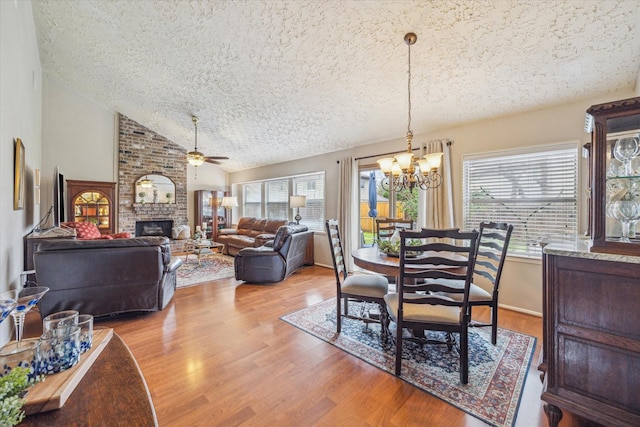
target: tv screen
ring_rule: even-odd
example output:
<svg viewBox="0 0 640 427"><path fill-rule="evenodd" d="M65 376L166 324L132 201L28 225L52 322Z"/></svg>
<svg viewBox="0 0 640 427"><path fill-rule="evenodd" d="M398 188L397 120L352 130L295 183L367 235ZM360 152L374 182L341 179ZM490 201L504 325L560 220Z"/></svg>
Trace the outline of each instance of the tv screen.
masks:
<svg viewBox="0 0 640 427"><path fill-rule="evenodd" d="M53 227L59 227L61 222L65 222L65 201L64 180L64 176L60 171L59 166L54 167L53 186Z"/></svg>

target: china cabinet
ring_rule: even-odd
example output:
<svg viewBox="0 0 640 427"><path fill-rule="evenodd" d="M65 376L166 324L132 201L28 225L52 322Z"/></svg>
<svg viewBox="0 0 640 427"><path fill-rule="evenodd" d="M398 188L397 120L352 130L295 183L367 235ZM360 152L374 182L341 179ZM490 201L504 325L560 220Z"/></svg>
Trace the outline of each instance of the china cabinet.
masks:
<svg viewBox="0 0 640 427"><path fill-rule="evenodd" d="M591 162L592 175L591 180L591 225L592 251L633 255L640 255L640 234L636 238L635 227L640 218L640 97L591 106L587 111L587 130L592 131Z"/></svg>
<svg viewBox="0 0 640 427"><path fill-rule="evenodd" d="M228 195L228 192L213 190L198 190L194 192L194 228L192 232L196 231L199 226L205 232L207 239L217 240L217 230L226 226L226 212L225 208L221 207L221 203L224 196ZM204 229L206 225L206 232Z"/></svg>
<svg viewBox="0 0 640 427"><path fill-rule="evenodd" d="M115 183L111 182L85 181L67 180L68 208L67 221L80 222L90 222L95 223L102 234L113 234L115 229L114 216Z"/></svg>

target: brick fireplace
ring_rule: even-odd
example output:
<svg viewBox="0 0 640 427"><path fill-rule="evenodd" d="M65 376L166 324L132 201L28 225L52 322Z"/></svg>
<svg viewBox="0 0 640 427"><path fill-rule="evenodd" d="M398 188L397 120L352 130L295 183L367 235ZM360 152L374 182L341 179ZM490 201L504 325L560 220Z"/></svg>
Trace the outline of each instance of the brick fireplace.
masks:
<svg viewBox="0 0 640 427"><path fill-rule="evenodd" d="M161 136L123 115L119 115L119 152L118 193L119 199L118 214L119 230L136 236L136 221L148 221L152 222L161 221L172 221L173 226L188 224L187 209L187 170L186 149ZM175 203L135 203L135 183L142 175L156 174L165 176L172 180L175 185Z"/></svg>

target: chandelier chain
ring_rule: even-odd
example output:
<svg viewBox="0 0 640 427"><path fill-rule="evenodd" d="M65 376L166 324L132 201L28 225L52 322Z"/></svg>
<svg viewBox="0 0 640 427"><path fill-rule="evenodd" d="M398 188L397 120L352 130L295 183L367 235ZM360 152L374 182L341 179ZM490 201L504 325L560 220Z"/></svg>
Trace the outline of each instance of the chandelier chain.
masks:
<svg viewBox="0 0 640 427"><path fill-rule="evenodd" d="M411 45L412 44L408 43L408 119L407 134L412 133L411 128L411 118L412 120L411 113Z"/></svg>

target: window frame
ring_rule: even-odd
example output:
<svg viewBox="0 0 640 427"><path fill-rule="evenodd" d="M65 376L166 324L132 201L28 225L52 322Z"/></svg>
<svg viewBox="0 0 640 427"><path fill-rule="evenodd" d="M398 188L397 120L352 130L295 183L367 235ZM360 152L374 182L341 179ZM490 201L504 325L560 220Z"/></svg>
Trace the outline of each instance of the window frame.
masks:
<svg viewBox="0 0 640 427"><path fill-rule="evenodd" d="M294 222L296 213L289 205L289 196L294 195L309 195L307 194L297 194L295 186L297 180L302 180L306 177L318 176L316 182L322 181L321 195L321 199L316 198L311 199L307 196L307 207L299 208L302 218L301 225L307 225L310 231L324 232L324 223L326 216L326 171L317 171L306 173L272 178L238 183L240 191L243 196L242 203L242 208L243 216L245 216L245 207L246 203L245 199L246 189L247 185L254 185L259 184L261 189L261 218L269 218L268 201L269 194L267 189L270 183L287 180L288 186L288 195L286 201L286 208L287 212L286 219L290 222ZM317 206L313 207L308 205L314 201L321 200L320 211ZM320 212L320 217L315 219L311 214ZM309 222L305 223L305 219L310 217L314 219ZM318 191L316 187L314 193Z"/></svg>
<svg viewBox="0 0 640 427"><path fill-rule="evenodd" d="M560 236L564 239L573 238L578 234L581 219L581 157L580 140L566 142L462 155L462 200L463 206L462 219L463 227L469 229L477 228L479 224L477 216L470 215L471 210L498 204L503 205L506 209L495 211L488 217L480 220L507 222L514 224L514 232L512 236L508 255L515 257L540 259L542 252L539 244L541 240L554 240ZM550 159L549 166L554 172L562 171L564 165L554 166L553 158L548 156L553 152L572 157L564 160L572 172L562 176L562 181L554 181L556 188L573 189L573 193L562 197L545 195L545 190L541 188L539 197L512 198L504 198L505 202L493 200L485 203L479 202L473 203L471 193L474 187L469 190L470 167L476 166L476 174L482 167L481 163L495 162L495 169L506 163L521 163L523 174L531 167L531 160L516 160L517 157L526 156ZM518 213L530 211L539 219L541 211L548 212L547 207L557 207L563 213L561 224L570 226L561 233L557 230L546 233L539 229L545 226L541 223L531 231L524 232L522 228L523 222L513 221L514 212ZM525 192L534 190L537 184L525 183ZM530 206L536 203L545 203L541 210ZM498 199L507 192L503 186L502 193L497 194ZM519 200L529 200L529 207L524 203ZM541 221L554 222L547 219ZM530 216L524 223L529 222ZM500 191L500 184L496 185ZM559 224L556 219L554 225ZM470 166L473 162L477 164Z"/></svg>

